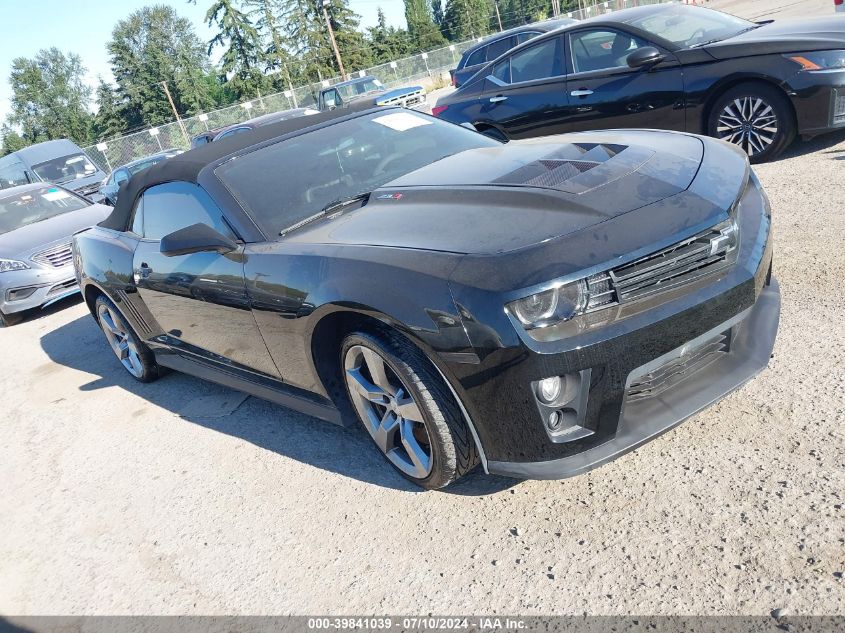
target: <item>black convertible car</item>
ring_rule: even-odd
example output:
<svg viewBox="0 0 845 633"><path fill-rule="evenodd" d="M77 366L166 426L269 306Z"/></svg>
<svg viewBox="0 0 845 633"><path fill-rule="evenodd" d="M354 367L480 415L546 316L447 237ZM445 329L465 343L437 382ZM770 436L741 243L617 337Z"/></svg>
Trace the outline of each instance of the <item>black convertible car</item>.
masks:
<svg viewBox="0 0 845 633"><path fill-rule="evenodd" d="M432 113L451 122L475 124L476 128L502 140L600 128L643 127L702 133L735 143L748 153L752 163L772 159L785 149L798 134L808 138L845 126L845 15L794 21L753 23L716 11L688 5L664 4L627 9L580 22L574 26L539 36L493 61L454 93L439 100Z"/></svg>
<svg viewBox="0 0 845 633"><path fill-rule="evenodd" d="M132 177L107 221L74 237L75 264L87 304L121 363L138 381L154 380L163 366L198 375L337 423L358 417L386 458L405 476L427 489L445 486L481 462L487 472L523 477L559 478L583 472L639 446L732 391L767 365L779 320L779 290L771 275L770 207L744 153L728 144L687 134L639 131L583 133L504 144L471 130L405 109L382 108L340 117L332 112L281 122L184 153Z"/></svg>

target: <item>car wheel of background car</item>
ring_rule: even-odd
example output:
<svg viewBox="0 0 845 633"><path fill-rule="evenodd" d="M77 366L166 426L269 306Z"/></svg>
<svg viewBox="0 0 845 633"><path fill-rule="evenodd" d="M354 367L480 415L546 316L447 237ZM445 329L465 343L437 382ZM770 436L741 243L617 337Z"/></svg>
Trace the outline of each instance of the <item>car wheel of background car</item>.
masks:
<svg viewBox="0 0 845 633"><path fill-rule="evenodd" d="M354 333L346 338L341 347L341 359L348 395L360 420L384 456L404 477L426 489L443 488L471 470L480 461L470 432L452 395L424 354L395 332L385 331L378 334Z"/></svg>
<svg viewBox="0 0 845 633"><path fill-rule="evenodd" d="M498 140L502 142L508 142L508 137L502 132L496 128L490 127L476 126L477 131L491 138Z"/></svg>
<svg viewBox="0 0 845 633"><path fill-rule="evenodd" d="M22 322L25 317L25 313L21 312L9 314L6 314L0 311L0 327L10 327L18 324Z"/></svg>
<svg viewBox="0 0 845 633"><path fill-rule="evenodd" d="M137 380L141 382L151 382L160 376L159 368L151 351L142 342L112 302L102 294L97 300L95 305L97 318L109 344L117 357L126 370Z"/></svg>
<svg viewBox="0 0 845 633"><path fill-rule="evenodd" d="M716 101L710 111L708 126L708 135L739 145L749 155L750 163L761 163L775 158L795 139L796 127L792 110L786 97L776 88L758 83L746 83L731 88Z"/></svg>

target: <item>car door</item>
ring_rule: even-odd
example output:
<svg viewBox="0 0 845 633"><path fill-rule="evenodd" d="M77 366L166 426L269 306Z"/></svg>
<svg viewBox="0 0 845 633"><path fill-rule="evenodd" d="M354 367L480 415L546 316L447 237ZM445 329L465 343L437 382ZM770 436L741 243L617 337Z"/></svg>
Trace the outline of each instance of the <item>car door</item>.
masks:
<svg viewBox="0 0 845 633"><path fill-rule="evenodd" d="M674 55L626 31L602 26L568 31L567 88L570 100L569 130L632 127L685 131L685 98L682 68ZM663 61L649 68L630 68L626 58L637 49L652 45L666 56Z"/></svg>
<svg viewBox="0 0 845 633"><path fill-rule="evenodd" d="M568 102L563 51L563 37L550 37L518 51L495 64L490 75L485 78L477 122L502 130L509 138L523 138L558 133L565 127L568 110Z"/></svg>
<svg viewBox="0 0 845 633"><path fill-rule="evenodd" d="M205 252L174 256L161 254L161 239L172 232L199 223L206 224L227 237L238 240L223 214L206 192L196 184L184 182L172 182L155 186L145 192L139 202L133 220L133 232L140 235L133 259L134 281L143 302L164 333L159 342L183 352L215 362L256 371L277 378L278 373L256 324L246 291L243 273L243 249L225 254Z"/></svg>

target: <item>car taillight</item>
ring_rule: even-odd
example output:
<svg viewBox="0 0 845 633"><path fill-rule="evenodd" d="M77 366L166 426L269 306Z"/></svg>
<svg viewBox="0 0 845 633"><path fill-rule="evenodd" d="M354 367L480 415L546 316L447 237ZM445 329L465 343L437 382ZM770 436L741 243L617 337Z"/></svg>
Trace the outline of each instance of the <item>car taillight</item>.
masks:
<svg viewBox="0 0 845 633"><path fill-rule="evenodd" d="M432 108L432 115L436 117L438 116L445 111L448 107L447 105L437 105Z"/></svg>
<svg viewBox="0 0 845 633"><path fill-rule="evenodd" d="M452 74L451 77L451 85L456 87L456 78L454 74Z"/></svg>

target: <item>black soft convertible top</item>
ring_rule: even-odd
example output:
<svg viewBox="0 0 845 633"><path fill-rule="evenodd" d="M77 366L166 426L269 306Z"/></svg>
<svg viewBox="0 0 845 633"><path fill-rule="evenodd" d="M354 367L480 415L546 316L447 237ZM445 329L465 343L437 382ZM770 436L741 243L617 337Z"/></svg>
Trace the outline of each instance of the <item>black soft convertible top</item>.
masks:
<svg viewBox="0 0 845 633"><path fill-rule="evenodd" d="M137 199L146 189L159 184L176 181L196 183L200 172L207 166L218 162L245 149L271 139L312 127L322 127L329 122L350 114L348 110L327 112L284 120L235 135L192 149L140 172L121 185L114 211L98 226L123 232L128 229L133 208ZM378 108L385 111L390 108Z"/></svg>

